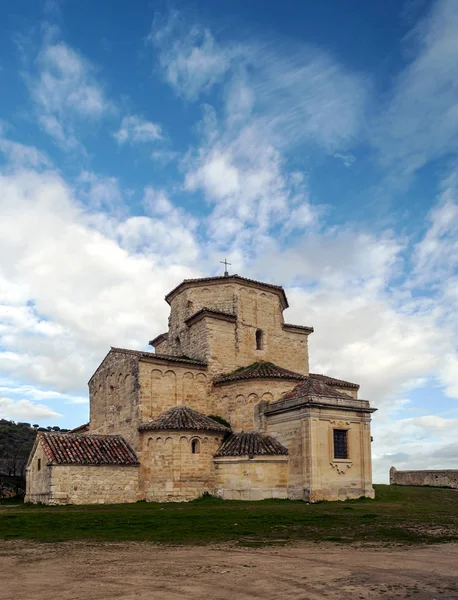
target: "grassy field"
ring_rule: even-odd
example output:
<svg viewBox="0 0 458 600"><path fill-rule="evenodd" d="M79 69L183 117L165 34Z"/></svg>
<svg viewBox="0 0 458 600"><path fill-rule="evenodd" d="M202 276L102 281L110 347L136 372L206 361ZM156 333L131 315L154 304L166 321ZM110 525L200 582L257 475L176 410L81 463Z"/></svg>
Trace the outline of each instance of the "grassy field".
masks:
<svg viewBox="0 0 458 600"><path fill-rule="evenodd" d="M255 502L221 501L212 497L188 503L139 503L127 505L66 506L58 507L0 504L0 539L27 539L45 542L68 540L137 541L178 544L202 544L229 541L249 545L259 545L300 540L351 543L401 543L410 544L458 541L458 492L449 489L386 486L376 485L376 500L361 500L310 505L298 501L270 500Z"/></svg>

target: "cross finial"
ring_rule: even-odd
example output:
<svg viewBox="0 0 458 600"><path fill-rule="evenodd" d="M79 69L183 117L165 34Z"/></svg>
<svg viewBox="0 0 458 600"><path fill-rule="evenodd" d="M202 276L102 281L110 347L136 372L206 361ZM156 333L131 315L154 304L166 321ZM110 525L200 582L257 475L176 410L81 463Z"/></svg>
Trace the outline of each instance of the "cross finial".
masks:
<svg viewBox="0 0 458 600"><path fill-rule="evenodd" d="M220 263L225 265L225 269L224 276L228 277L229 275L227 268L228 265L230 265L232 264L228 262L226 258L224 261L220 261Z"/></svg>

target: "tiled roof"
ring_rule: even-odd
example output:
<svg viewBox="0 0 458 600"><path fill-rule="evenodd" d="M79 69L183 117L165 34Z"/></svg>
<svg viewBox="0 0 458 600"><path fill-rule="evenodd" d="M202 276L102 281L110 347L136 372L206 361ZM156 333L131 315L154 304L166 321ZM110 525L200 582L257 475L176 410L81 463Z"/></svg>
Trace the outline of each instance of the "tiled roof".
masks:
<svg viewBox="0 0 458 600"><path fill-rule="evenodd" d="M80 434L89 431L89 423L85 423L85 424L79 426L66 432L66 434L74 434L78 433Z"/></svg>
<svg viewBox="0 0 458 600"><path fill-rule="evenodd" d="M180 357L169 355L134 350L121 348L111 347L111 351L130 355L137 356L140 358L152 358L160 360L169 361L180 363L190 364L198 366L206 367L207 366L204 362L184 356Z"/></svg>
<svg viewBox="0 0 458 600"><path fill-rule="evenodd" d="M162 413L157 417L146 423L141 424L139 430L172 430L215 431L226 432L230 431L227 427L200 413L186 406L174 407Z"/></svg>
<svg viewBox="0 0 458 600"><path fill-rule="evenodd" d="M241 432L233 434L224 441L215 455L216 456L261 456L284 455L288 455L288 449L281 444L273 437L255 432Z"/></svg>
<svg viewBox="0 0 458 600"><path fill-rule="evenodd" d="M170 305L170 302L173 297L180 288L189 284L202 284L214 282L233 281L243 282L265 288L270 288L280 293L283 302L284 308L288 308L288 302L284 290L282 286L263 282L240 276L236 274L232 274L234 275L209 277L190 279L186 279L184 280L166 295L165 299Z"/></svg>
<svg viewBox="0 0 458 600"><path fill-rule="evenodd" d="M313 376L308 376L290 391L286 392L279 401L290 399L294 399L315 396L350 399L354 399L349 394L339 391L324 381Z"/></svg>
<svg viewBox="0 0 458 600"><path fill-rule="evenodd" d="M343 387L352 388L357 390L360 388L359 384L353 383L347 381L334 378L326 375L319 374L315 374L309 373L310 377L323 381L329 385L339 387Z"/></svg>
<svg viewBox="0 0 458 600"><path fill-rule="evenodd" d="M305 403L317 404L314 398L333 398L347 401L348 406L358 405L354 407L362 410L366 408L367 401L360 401L356 400L350 395L340 391L320 379L318 379L313 376L309 376L297 385L291 390L287 392L278 400L270 403L266 409L265 414L275 413L276 412L296 408Z"/></svg>
<svg viewBox="0 0 458 600"><path fill-rule="evenodd" d="M51 464L68 465L115 465L126 466L138 464L137 455L122 436L108 435L77 435L39 432L38 439L42 444L45 452Z"/></svg>
<svg viewBox="0 0 458 600"><path fill-rule="evenodd" d="M302 380L305 376L300 374L278 366L272 363L263 361L259 361L248 366L240 368L233 372L217 377L214 381L215 386L236 381L245 380L258 379L256 378L275 379Z"/></svg>

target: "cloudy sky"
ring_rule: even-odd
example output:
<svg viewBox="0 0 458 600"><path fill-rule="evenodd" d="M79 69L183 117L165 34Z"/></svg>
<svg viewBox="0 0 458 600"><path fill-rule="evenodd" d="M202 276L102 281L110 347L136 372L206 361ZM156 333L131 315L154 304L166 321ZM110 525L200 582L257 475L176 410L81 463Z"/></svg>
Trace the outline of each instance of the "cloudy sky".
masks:
<svg viewBox="0 0 458 600"><path fill-rule="evenodd" d="M0 2L0 417L46 425L75 426L88 420L87 381L111 345L146 349L147 341L167 328L168 307L162 297L184 278L221 274L219 261L227 256L237 274L285 285L290 302L286 320L316 327L310 339L311 369L361 383L361 395L379 409L373 420L375 481L385 481L391 464L399 468L458 468L458 35L457 0L358 0L215 2L117 2L4 0Z"/></svg>

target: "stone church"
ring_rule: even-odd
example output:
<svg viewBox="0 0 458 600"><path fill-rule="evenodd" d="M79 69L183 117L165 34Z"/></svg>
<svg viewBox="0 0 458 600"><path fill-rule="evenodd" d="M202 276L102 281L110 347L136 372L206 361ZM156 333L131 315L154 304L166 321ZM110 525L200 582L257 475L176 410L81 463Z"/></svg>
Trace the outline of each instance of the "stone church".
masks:
<svg viewBox="0 0 458 600"><path fill-rule="evenodd" d="M116 503L146 501L189 501L207 492L225 499L259 500L266 498L287 498L312 502L374 496L371 473L371 408L369 402L358 398L358 384L309 372L308 339L313 327L284 323L283 312L289 306L283 287L227 274L223 276L185 280L164 298L170 306L168 330L150 341L154 353L112 347L89 381L90 422L66 434L39 433L27 467L27 501L53 504Z"/></svg>

